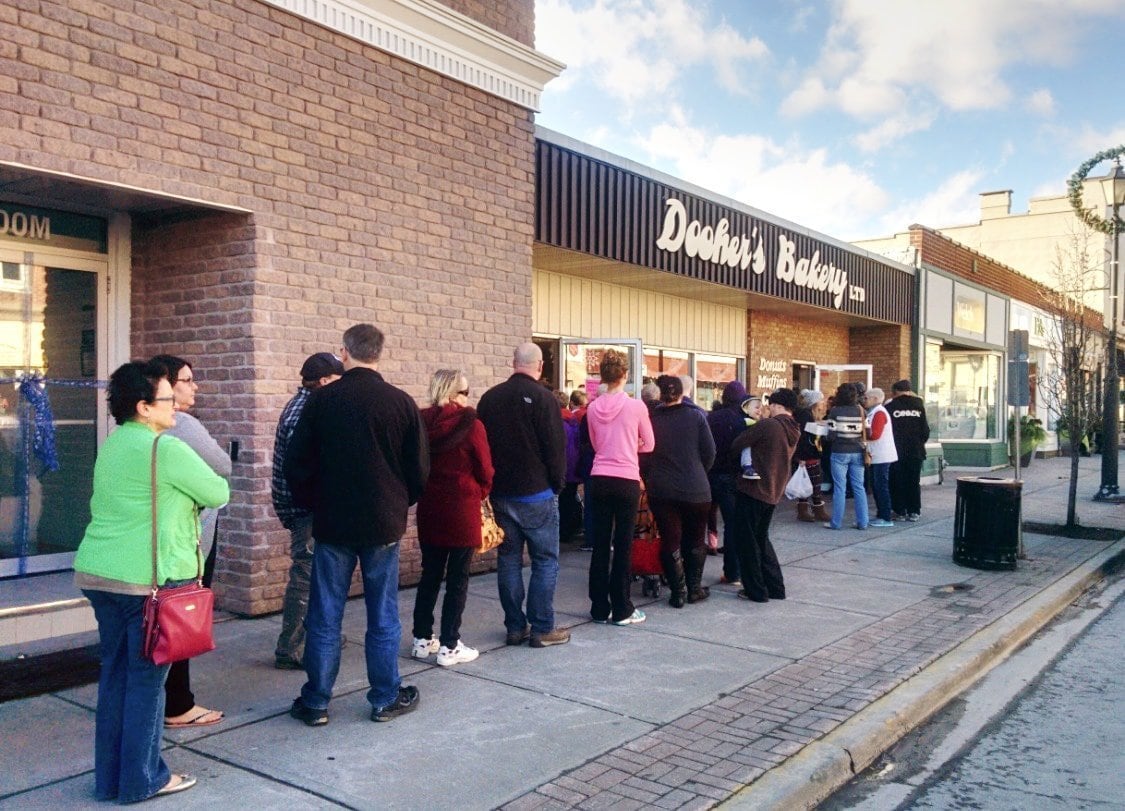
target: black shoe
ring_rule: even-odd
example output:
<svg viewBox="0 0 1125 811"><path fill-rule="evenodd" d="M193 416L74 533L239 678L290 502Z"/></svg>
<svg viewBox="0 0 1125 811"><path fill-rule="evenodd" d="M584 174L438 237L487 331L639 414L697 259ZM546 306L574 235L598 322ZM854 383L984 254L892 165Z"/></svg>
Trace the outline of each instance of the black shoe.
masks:
<svg viewBox="0 0 1125 811"><path fill-rule="evenodd" d="M769 601L769 597L754 596L750 595L746 590L740 590L736 593L738 597L752 601L752 602L765 603Z"/></svg>
<svg viewBox="0 0 1125 811"><path fill-rule="evenodd" d="M704 586L700 586L690 590L687 597L687 602L690 604L701 602L709 598L709 587Z"/></svg>
<svg viewBox="0 0 1125 811"><path fill-rule="evenodd" d="M416 709L420 702L420 695L418 689L413 686L399 687L398 695L393 703L380 707L374 707L371 714L371 720L377 722L389 722Z"/></svg>
<svg viewBox="0 0 1125 811"><path fill-rule="evenodd" d="M275 668L282 670L304 670L303 662L299 659L287 656L275 656Z"/></svg>
<svg viewBox="0 0 1125 811"><path fill-rule="evenodd" d="M505 644L509 646L518 646L529 640L531 633L531 627L526 625L522 631L508 632L505 639Z"/></svg>
<svg viewBox="0 0 1125 811"><path fill-rule="evenodd" d="M317 709L309 707L305 705L302 698L298 697L293 703L289 712L292 717L303 722L309 726L318 726L327 724L329 719L327 709Z"/></svg>
<svg viewBox="0 0 1125 811"><path fill-rule="evenodd" d="M674 592L670 595L668 603L671 607L679 609L684 607L686 598L686 594L683 592Z"/></svg>

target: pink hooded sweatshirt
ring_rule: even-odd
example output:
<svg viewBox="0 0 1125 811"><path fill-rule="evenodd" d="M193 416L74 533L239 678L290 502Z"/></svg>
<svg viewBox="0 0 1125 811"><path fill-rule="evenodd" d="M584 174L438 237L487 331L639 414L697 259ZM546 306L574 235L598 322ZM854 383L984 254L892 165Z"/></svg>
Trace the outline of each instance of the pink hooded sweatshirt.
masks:
<svg viewBox="0 0 1125 811"><path fill-rule="evenodd" d="M598 396L587 408L587 421L590 438L595 454L591 475L640 480L638 454L650 452L655 448L654 436L647 408L643 402L629 398L623 391Z"/></svg>

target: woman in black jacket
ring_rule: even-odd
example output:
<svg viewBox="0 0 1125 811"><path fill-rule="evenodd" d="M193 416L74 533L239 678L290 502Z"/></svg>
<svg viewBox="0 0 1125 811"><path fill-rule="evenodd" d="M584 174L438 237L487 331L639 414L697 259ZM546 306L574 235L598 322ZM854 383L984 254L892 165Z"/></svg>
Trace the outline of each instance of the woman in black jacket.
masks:
<svg viewBox="0 0 1125 811"><path fill-rule="evenodd" d="M678 377L663 374L657 381L661 394L662 406L651 413L656 450L641 457L641 467L650 505L661 539L662 564L671 590L670 605L677 608L706 599L710 593L701 583L706 557L705 537L711 498L708 472L715 458L715 444L704 412L683 402L683 383Z"/></svg>

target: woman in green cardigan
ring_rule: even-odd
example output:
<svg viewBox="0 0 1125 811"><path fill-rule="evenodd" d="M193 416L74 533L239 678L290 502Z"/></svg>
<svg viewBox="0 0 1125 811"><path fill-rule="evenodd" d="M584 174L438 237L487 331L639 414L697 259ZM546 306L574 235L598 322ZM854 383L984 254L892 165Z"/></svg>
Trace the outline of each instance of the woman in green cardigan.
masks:
<svg viewBox="0 0 1125 811"><path fill-rule="evenodd" d="M111 374L108 390L109 409L118 427L104 443L95 462L91 519L75 557L75 582L90 601L98 623L101 661L95 736L95 798L129 803L188 789L197 781L189 775L171 774L160 753L164 698L163 685L169 666L158 666L142 657L142 611L152 578L150 461L153 444L160 433L175 425L174 397L166 366L130 361ZM198 570L198 508L223 506L229 499L229 485L182 441L167 436L158 443L157 494L158 583L179 584L194 579Z"/></svg>

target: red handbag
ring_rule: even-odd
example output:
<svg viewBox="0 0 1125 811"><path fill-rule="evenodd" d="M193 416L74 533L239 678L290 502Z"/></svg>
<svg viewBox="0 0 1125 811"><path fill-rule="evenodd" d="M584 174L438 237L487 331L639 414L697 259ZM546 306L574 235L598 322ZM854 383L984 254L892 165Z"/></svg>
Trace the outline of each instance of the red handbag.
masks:
<svg viewBox="0 0 1125 811"><path fill-rule="evenodd" d="M661 543L654 518L650 508L646 491L642 487L630 555L631 573L636 576L652 576L664 574L660 557Z"/></svg>
<svg viewBox="0 0 1125 811"><path fill-rule="evenodd" d="M214 649L213 628L213 592L202 584L202 555L197 541L197 571L195 582L179 586L162 588L158 586L157 563L157 444L160 434L153 441L151 466L152 496L152 588L150 596L146 598L143 610L143 656L158 666L194 657Z"/></svg>

